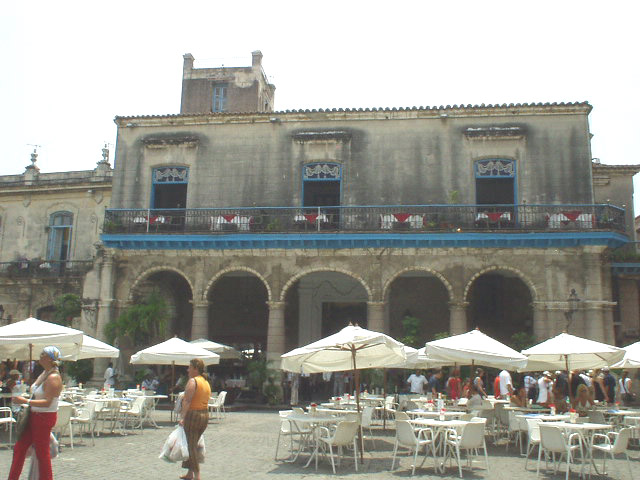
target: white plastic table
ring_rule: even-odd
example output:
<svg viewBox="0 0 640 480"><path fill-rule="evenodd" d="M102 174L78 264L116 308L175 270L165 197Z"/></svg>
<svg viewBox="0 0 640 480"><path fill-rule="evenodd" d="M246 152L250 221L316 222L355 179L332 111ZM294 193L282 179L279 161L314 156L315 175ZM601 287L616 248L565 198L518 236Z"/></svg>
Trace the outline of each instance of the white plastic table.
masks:
<svg viewBox="0 0 640 480"><path fill-rule="evenodd" d="M456 419L442 421L434 418L418 418L416 419L410 420L410 423L416 426L426 428L432 428L434 431L434 442L437 442L437 450L441 451L440 456L442 461L435 468L441 473L445 473L444 463L445 465L446 441L444 431L450 427L459 431L472 422L469 421Z"/></svg>

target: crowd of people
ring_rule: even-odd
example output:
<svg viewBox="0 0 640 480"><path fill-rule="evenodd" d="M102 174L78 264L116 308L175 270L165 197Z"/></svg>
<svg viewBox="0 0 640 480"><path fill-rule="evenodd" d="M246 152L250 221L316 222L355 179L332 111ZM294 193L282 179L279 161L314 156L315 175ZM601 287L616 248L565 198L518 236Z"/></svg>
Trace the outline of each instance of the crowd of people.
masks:
<svg viewBox="0 0 640 480"><path fill-rule="evenodd" d="M479 408L483 400L491 393L498 399L507 399L514 405L523 407L534 404L547 407L553 404L557 412L565 412L572 408L583 415L598 402L608 404L621 403L628 404L633 402L635 398L632 392L632 381L627 370L623 371L618 380L606 366L599 370L582 371L578 370L535 373L531 372L516 376L516 382L509 371L503 370L494 376L492 384L488 382L489 377L483 368L477 368L472 376L462 379L459 369L453 369L446 381L441 370L431 370L425 375L418 371L410 375L406 381L410 394L433 395L443 394L451 399L468 398L468 408Z"/></svg>

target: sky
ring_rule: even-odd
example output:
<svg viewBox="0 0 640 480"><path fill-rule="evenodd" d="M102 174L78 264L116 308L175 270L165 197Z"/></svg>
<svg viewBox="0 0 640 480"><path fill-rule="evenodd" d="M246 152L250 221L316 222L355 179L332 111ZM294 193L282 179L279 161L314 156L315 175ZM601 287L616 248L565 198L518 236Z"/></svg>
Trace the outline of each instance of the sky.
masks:
<svg viewBox="0 0 640 480"><path fill-rule="evenodd" d="M3 73L0 77L0 175L23 173L34 145L38 145L38 165L42 172L94 169L104 143L115 144L116 130L114 116L179 113L183 53L193 53L196 68L251 65L251 51L262 50L264 72L276 86L275 109L433 106L461 104L588 101L591 105L592 156L607 164L640 164L640 137L637 122L640 100L640 30L636 25L635 2L564 1L368 1L352 0L243 2L187 1L34 1L5 4L0 20L0 49ZM640 193L635 199L635 211L640 213ZM640 191L639 173L633 184Z"/></svg>

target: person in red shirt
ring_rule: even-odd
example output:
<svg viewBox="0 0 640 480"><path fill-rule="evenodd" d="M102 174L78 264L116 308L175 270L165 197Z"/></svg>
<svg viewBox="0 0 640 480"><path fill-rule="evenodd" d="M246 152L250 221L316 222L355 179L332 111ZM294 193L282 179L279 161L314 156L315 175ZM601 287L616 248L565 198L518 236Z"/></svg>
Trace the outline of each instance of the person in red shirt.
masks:
<svg viewBox="0 0 640 480"><path fill-rule="evenodd" d="M499 376L496 376L494 380L494 387L493 385L494 396L496 399L500 399L501 398L500 391L500 380Z"/></svg>
<svg viewBox="0 0 640 480"><path fill-rule="evenodd" d="M459 374L460 374L459 370L455 369L452 373L447 382L447 391L450 399L454 400L458 400L461 395L461 380Z"/></svg>

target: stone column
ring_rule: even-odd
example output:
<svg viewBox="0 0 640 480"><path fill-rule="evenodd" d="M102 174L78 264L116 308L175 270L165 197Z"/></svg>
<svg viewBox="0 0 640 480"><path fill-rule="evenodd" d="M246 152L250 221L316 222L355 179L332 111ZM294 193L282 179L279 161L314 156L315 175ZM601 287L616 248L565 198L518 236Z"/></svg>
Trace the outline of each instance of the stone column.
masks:
<svg viewBox="0 0 640 480"><path fill-rule="evenodd" d="M114 300L113 298L114 288L114 283L113 279L115 266L114 260L112 254L104 253L100 273L100 289L96 319L96 330L95 335L97 339L106 341L104 330L106 325L111 319ZM99 384L103 384L103 375L109 360L105 359L95 359L92 382Z"/></svg>
<svg viewBox="0 0 640 480"><path fill-rule="evenodd" d="M589 305L586 310L580 310L579 313L584 312L584 319L586 324L585 333L586 338L599 342L605 343L604 321L603 316L603 311L601 305Z"/></svg>
<svg viewBox="0 0 640 480"><path fill-rule="evenodd" d="M285 302L279 301L271 301L267 303L269 307L268 329L267 336L267 360L276 362L275 365L279 365L280 357L285 351L286 344L285 341L285 321L284 316Z"/></svg>
<svg viewBox="0 0 640 480"><path fill-rule="evenodd" d="M191 339L193 340L201 338L208 338L208 332L209 320L208 316L209 306L209 302L195 301L193 303L192 323L191 330Z"/></svg>
<svg viewBox="0 0 640 480"><path fill-rule="evenodd" d="M367 328L370 330L382 333L386 333L385 328L386 323L385 320L385 310L386 302L367 302Z"/></svg>
<svg viewBox="0 0 640 480"><path fill-rule="evenodd" d="M543 341L545 339L549 336L548 331L546 305L542 302L534 302L533 307L533 334L539 342Z"/></svg>
<svg viewBox="0 0 640 480"><path fill-rule="evenodd" d="M455 335L462 334L468 331L468 326L466 310L468 306L468 302L450 302L449 306L450 310L450 320L449 331L450 335Z"/></svg>

